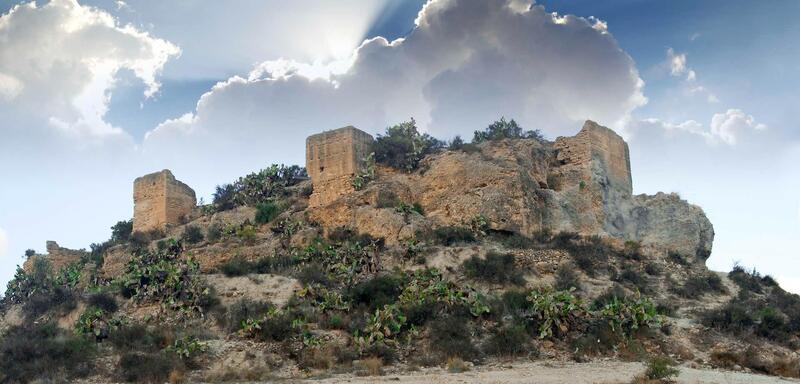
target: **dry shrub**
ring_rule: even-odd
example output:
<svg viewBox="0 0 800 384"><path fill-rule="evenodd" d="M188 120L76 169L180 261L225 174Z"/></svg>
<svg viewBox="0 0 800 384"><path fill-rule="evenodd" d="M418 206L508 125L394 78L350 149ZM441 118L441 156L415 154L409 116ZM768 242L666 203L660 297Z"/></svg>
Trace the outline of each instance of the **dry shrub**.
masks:
<svg viewBox="0 0 800 384"><path fill-rule="evenodd" d="M461 358L457 357L451 357L447 359L447 368L448 372L453 373L458 373L465 372L470 370L468 365Z"/></svg>
<svg viewBox="0 0 800 384"><path fill-rule="evenodd" d="M333 348L329 346L318 346L314 347L311 347L304 350L300 358L299 365L305 368L311 368L325 370L331 369L334 365L336 359L335 357Z"/></svg>
<svg viewBox="0 0 800 384"><path fill-rule="evenodd" d="M772 373L780 376L785 377L800 378L800 359L795 358L793 359L789 357L785 357L777 360L773 362L772 369Z"/></svg>
<svg viewBox="0 0 800 384"><path fill-rule="evenodd" d="M375 357L370 357L354 362L354 370L357 376L379 376L383 374L383 363L382 359Z"/></svg>
<svg viewBox="0 0 800 384"><path fill-rule="evenodd" d="M169 383L172 384L180 384L185 382L185 375L183 371L179 370L173 370L170 374L168 378Z"/></svg>

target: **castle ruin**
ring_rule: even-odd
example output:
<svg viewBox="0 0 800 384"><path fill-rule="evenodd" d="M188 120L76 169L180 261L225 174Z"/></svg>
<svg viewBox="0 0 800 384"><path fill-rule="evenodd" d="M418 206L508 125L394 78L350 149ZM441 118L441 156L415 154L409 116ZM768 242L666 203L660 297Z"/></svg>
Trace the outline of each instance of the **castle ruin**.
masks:
<svg viewBox="0 0 800 384"><path fill-rule="evenodd" d="M313 192L310 198L309 206L320 206L325 205L354 190L352 183L353 178L364 169L365 163L364 159L369 155L373 141L373 137L367 133L350 126L345 127L309 136L306 141L306 168L313 185Z"/></svg>
<svg viewBox="0 0 800 384"><path fill-rule="evenodd" d="M559 172L565 181L570 184L591 183L598 183L606 185L609 189L628 197L632 195L632 184L629 149L628 145L623 138L613 131L592 121L586 121L580 132L576 135L571 137L560 137L555 141L554 148L558 150L558 161L562 164L559 168Z"/></svg>
<svg viewBox="0 0 800 384"><path fill-rule="evenodd" d="M169 226L180 224L182 219L191 213L197 204L195 192L187 185L177 180L169 170L162 171L146 175L134 180L134 209L133 232L143 232L155 229L165 229Z"/></svg>

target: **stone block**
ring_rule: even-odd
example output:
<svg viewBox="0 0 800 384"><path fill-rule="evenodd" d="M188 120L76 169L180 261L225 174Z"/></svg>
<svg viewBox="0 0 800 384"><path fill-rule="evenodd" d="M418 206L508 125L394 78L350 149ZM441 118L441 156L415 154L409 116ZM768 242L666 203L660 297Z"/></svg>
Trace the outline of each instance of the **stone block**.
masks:
<svg viewBox="0 0 800 384"><path fill-rule="evenodd" d="M134 182L134 211L133 228L134 232L143 232L155 229L165 229L169 226L178 225L187 215L191 214L197 203L195 192L187 185L177 180L169 170L164 170L137 178Z"/></svg>

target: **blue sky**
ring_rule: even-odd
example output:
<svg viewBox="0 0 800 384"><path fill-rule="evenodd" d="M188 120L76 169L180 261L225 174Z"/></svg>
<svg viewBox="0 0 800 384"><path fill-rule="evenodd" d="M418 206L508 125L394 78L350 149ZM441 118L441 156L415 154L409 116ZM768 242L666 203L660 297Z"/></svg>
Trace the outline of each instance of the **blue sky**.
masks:
<svg viewBox="0 0 800 384"><path fill-rule="evenodd" d="M776 276L783 285L800 292L800 120L796 118L800 85L799 2L787 0L756 3L743 1L546 0L532 6L524 0L489 0L485 2L438 0L428 5L419 25L414 23L425 1L387 0L291 3L249 0L213 3L188 0L171 2L92 0L61 0L17 7L18 1L0 0L0 114L7 119L0 129L0 172L8 182L0 191L0 283L9 279L27 247L43 251L45 239L78 249L108 238L110 224L132 216L131 185L134 176L167 167L208 199L214 186L273 162L303 163L302 140L308 133L352 123L372 133L412 116L434 135L444 138L478 129L500 115L515 117L528 128L541 128L549 138L576 133L583 119L592 118L621 132L630 142L635 193L675 192L703 207L716 227L717 239L709 267L726 271L735 260Z"/></svg>

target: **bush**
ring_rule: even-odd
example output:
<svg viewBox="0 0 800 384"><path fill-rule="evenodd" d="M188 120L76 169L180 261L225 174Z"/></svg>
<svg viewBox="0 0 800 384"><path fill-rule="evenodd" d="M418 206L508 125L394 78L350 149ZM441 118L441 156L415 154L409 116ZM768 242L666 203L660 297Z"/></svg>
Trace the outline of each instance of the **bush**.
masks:
<svg viewBox="0 0 800 384"><path fill-rule="evenodd" d="M538 352L531 342L531 338L523 325L512 325L510 326L496 328L492 333L485 346L485 352L491 355L515 357L529 354L538 355Z"/></svg>
<svg viewBox="0 0 800 384"><path fill-rule="evenodd" d="M572 288L576 289L580 289L581 287L578 275L575 271L574 265L566 264L562 264L557 270L555 274L555 285L554 287L558 290L568 290Z"/></svg>
<svg viewBox="0 0 800 384"><path fill-rule="evenodd" d="M366 307L372 312L379 308L383 308L386 305L394 303L398 298L402 290L403 280L397 276L387 275L377 276L371 279L358 284L349 290L348 295L349 300L355 305L362 305Z"/></svg>
<svg viewBox="0 0 800 384"><path fill-rule="evenodd" d="M532 303L533 314L539 322L539 338L543 339L568 332L570 328L574 328L581 319L586 316L586 309L582 301L569 291L555 291L548 289L532 290L527 299Z"/></svg>
<svg viewBox="0 0 800 384"><path fill-rule="evenodd" d="M222 237L223 233L223 231L222 226L217 223L213 223L208 227L206 237L206 238L210 244L217 241Z"/></svg>
<svg viewBox="0 0 800 384"><path fill-rule="evenodd" d="M386 133L377 137L373 145L376 162L382 164L408 172L411 172L417 168L421 160L426 156L439 150L444 147L444 143L434 138L427 134L421 134L418 131L413 117L410 121L401 123L397 125L387 128Z"/></svg>
<svg viewBox="0 0 800 384"><path fill-rule="evenodd" d="M537 245L536 241L521 234L514 232L507 232L495 231L491 233L495 238L507 248L518 249L526 249L531 248Z"/></svg>
<svg viewBox="0 0 800 384"><path fill-rule="evenodd" d="M26 258L28 258L35 255L36 253L36 251L32 249L27 249L24 254Z"/></svg>
<svg viewBox="0 0 800 384"><path fill-rule="evenodd" d="M644 293L649 293L650 291L649 279L636 269L636 267L630 264L624 266L622 271L618 277L618 281L622 283L626 283L631 285L641 292Z"/></svg>
<svg viewBox="0 0 800 384"><path fill-rule="evenodd" d="M287 166L274 164L267 168L240 178L236 182L217 187L214 195L213 206L216 211L224 211L241 205L253 206L273 198L286 196L288 192L287 188L297 184L306 178L307 174L304 168L297 166Z"/></svg>
<svg viewBox="0 0 800 384"><path fill-rule="evenodd" d="M461 243L471 243L476 241L475 235L473 233L470 228L454 226L445 226L434 229L434 235L440 244L447 246L449 246Z"/></svg>
<svg viewBox="0 0 800 384"><path fill-rule="evenodd" d="M184 229L181 239L187 243L193 244L203 241L204 237L201 230L198 226L192 225L187 225Z"/></svg>
<svg viewBox="0 0 800 384"><path fill-rule="evenodd" d="M173 371L180 368L180 361L163 353L144 353L130 352L122 355L119 361L120 372L123 379L129 382L154 383L162 383L167 381Z"/></svg>
<svg viewBox="0 0 800 384"><path fill-rule="evenodd" d="M269 222L276 218L281 212L279 205L272 201L268 201L260 203L256 206L255 222L258 224L264 224Z"/></svg>
<svg viewBox="0 0 800 384"><path fill-rule="evenodd" d="M115 225L111 227L112 233L110 240L113 243L123 243L128 241L133 231L133 220L128 220L126 221L118 221Z"/></svg>
<svg viewBox="0 0 800 384"><path fill-rule="evenodd" d="M674 361L667 357L653 357L648 363L645 375L648 379L655 380L666 380L679 374L679 370L674 367L675 363Z"/></svg>
<svg viewBox="0 0 800 384"><path fill-rule="evenodd" d="M76 308L77 302L75 294L69 289L61 287L56 287L49 289L37 291L27 298L27 300L22 308L22 311L28 321L32 321L44 314L51 311L59 315L67 313Z"/></svg>
<svg viewBox="0 0 800 384"><path fill-rule="evenodd" d="M690 264L689 262L684 255L678 252L674 251L670 251L669 253L668 251L668 259L677 264L681 265L686 266Z"/></svg>
<svg viewBox="0 0 800 384"><path fill-rule="evenodd" d="M249 261L240 256L236 256L220 266L219 268L222 273L229 277L241 276L253 273L257 274L276 273L282 273L294 267L299 261L295 257L286 255L277 255L273 256L265 256L260 258L255 261Z"/></svg>
<svg viewBox="0 0 800 384"><path fill-rule="evenodd" d="M514 263L515 257L511 254L500 254L491 252L487 254L485 259L473 256L462 264L466 277L487 282L500 284L509 283L521 285L525 283L521 272L517 268Z"/></svg>
<svg viewBox="0 0 800 384"><path fill-rule="evenodd" d="M747 332L755 325L756 321L755 317L750 312L749 307L745 304L734 301L731 301L721 308L705 312L702 316L702 321L704 325L723 331L730 332L736 334L741 334Z"/></svg>
<svg viewBox="0 0 800 384"><path fill-rule="evenodd" d="M459 357L463 359L470 360L478 355L477 349L472 343L468 323L465 318L458 316L448 315L432 322L430 332L430 344L432 349L440 354L442 360L449 357Z"/></svg>
<svg viewBox="0 0 800 384"><path fill-rule="evenodd" d="M159 327L151 329L141 324L130 324L121 326L109 334L108 341L119 351L123 351L130 352L134 351L147 352L157 352L167 347L172 336L167 329Z"/></svg>
<svg viewBox="0 0 800 384"><path fill-rule="evenodd" d="M762 284L763 279L758 271L755 269L749 272L743 267L737 264L736 264L728 275L728 277L742 289L748 291L755 293L763 293Z"/></svg>
<svg viewBox="0 0 800 384"><path fill-rule="evenodd" d="M719 293L723 293L727 292L719 276L712 272L706 273L708 274L697 276L693 276L686 280L686 281L682 287L676 290L676 292L679 296L690 299L697 299L710 292Z"/></svg>
<svg viewBox="0 0 800 384"><path fill-rule="evenodd" d="M4 382L33 382L39 380L46 382L56 382L67 379L88 375L91 370L91 360L94 356L95 351L93 343L83 338L61 330L53 322L44 324L32 324L10 328L0 341L0 379Z"/></svg>
<svg viewBox="0 0 800 384"><path fill-rule="evenodd" d="M117 311L118 307L115 299L110 295L106 293L97 293L89 296L87 301L87 305L91 307L95 307L109 313L113 313Z"/></svg>
<svg viewBox="0 0 800 384"><path fill-rule="evenodd" d="M515 120L506 121L504 117L501 117L501 119L492 123L484 131L475 131L473 138L472 143L477 144L485 141L507 139L530 139L543 140L543 136L539 130L525 131L517 124Z"/></svg>
<svg viewBox="0 0 800 384"><path fill-rule="evenodd" d="M294 335L295 331L292 325L294 318L288 313L283 312L266 318L260 323L261 329L257 332L257 338L263 341L283 341Z"/></svg>
<svg viewBox="0 0 800 384"><path fill-rule="evenodd" d="M317 263L310 263L301 269L297 274L296 278L304 285L319 284L323 286L327 287L331 286L331 281L324 267Z"/></svg>

